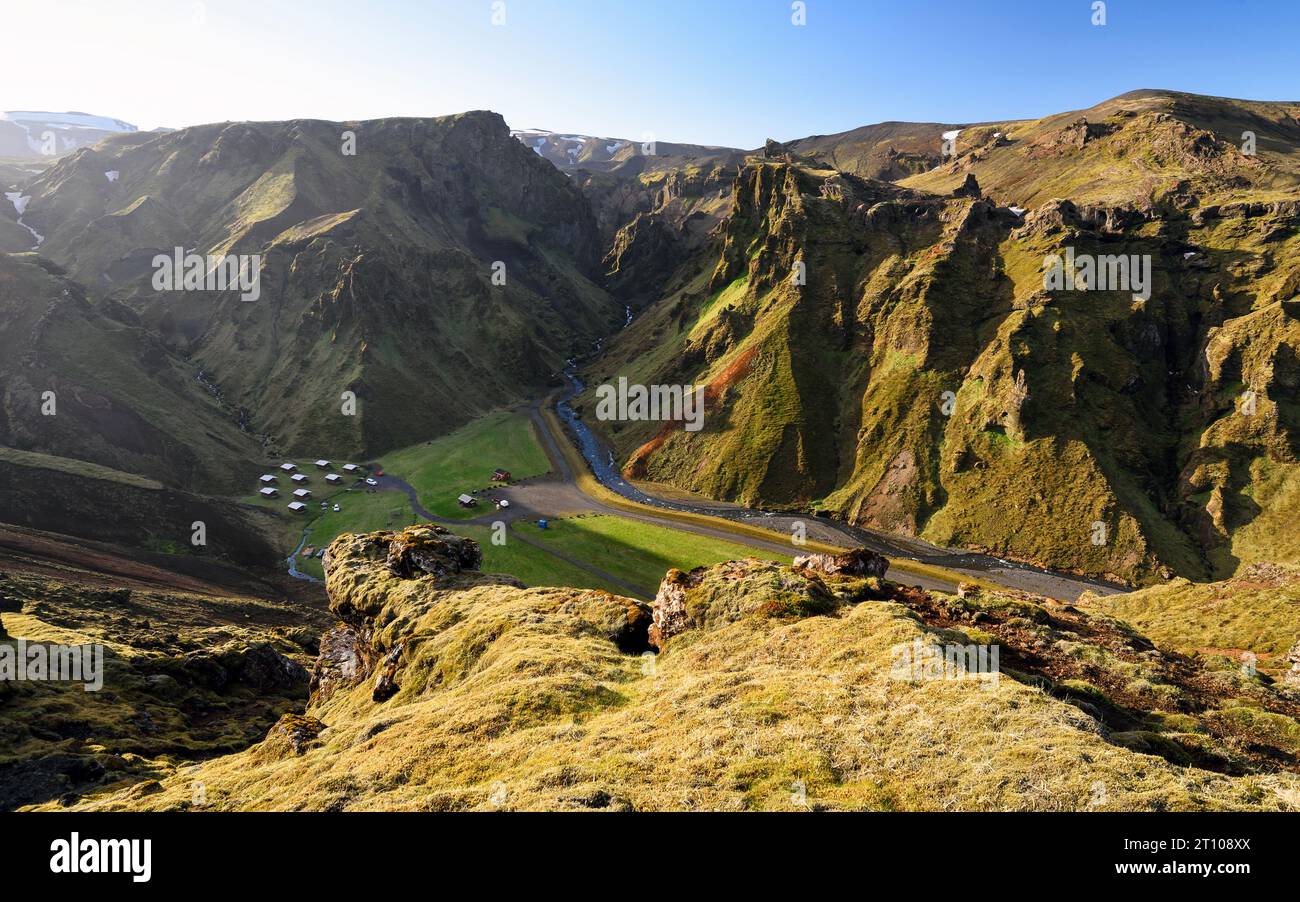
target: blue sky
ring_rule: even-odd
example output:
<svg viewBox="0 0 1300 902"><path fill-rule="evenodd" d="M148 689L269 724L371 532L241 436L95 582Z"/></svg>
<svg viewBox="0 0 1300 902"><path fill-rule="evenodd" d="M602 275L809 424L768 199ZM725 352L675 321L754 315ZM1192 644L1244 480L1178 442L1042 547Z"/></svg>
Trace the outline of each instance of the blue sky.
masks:
<svg viewBox="0 0 1300 902"><path fill-rule="evenodd" d="M1092 26L1091 0L806 0L807 25L793 26L791 0L505 0L505 25L492 25L493 0L43 0L6 0L0 19L8 38L0 62L0 109L71 109L121 118L146 128L238 119L352 119L396 115L428 116L484 108L500 111L511 125L625 138L758 147L767 136L782 140L893 119L960 123L1035 116L1084 107L1133 88L1160 87L1255 99L1300 100L1300 0L1241 2L1198 0L1107 0L1105 26Z"/></svg>

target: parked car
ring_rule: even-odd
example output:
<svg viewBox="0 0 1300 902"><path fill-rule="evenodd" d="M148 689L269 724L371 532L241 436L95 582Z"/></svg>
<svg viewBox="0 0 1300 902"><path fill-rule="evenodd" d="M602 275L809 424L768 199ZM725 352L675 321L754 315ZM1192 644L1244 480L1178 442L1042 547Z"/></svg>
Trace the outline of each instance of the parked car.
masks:
<svg viewBox="0 0 1300 902"><path fill-rule="evenodd" d="M377 481L373 478L368 477L365 481L367 485L372 486L377 485Z"/></svg>
<svg viewBox="0 0 1300 902"><path fill-rule="evenodd" d="M341 510L341 506L337 503L333 505L333 512L340 512Z"/></svg>

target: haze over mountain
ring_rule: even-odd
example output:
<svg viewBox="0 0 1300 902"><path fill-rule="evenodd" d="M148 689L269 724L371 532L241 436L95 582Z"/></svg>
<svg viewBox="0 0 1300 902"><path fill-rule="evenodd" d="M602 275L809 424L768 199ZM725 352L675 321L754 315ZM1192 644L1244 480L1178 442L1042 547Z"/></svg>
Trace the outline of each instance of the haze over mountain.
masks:
<svg viewBox="0 0 1300 902"><path fill-rule="evenodd" d="M138 131L135 125L116 119L77 112L8 111L0 114L0 157L24 158L57 156L95 143L112 134Z"/></svg>

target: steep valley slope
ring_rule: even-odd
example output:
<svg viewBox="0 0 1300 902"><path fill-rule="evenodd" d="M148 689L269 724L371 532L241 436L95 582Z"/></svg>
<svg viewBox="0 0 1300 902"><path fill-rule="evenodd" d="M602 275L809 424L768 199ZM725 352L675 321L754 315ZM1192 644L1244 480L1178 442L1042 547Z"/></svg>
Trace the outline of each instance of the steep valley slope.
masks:
<svg viewBox="0 0 1300 902"><path fill-rule="evenodd" d="M1300 504L1300 236L1299 107L1140 91L1080 113L959 130L954 158L920 174L855 163L868 177L830 168L826 160L874 160L880 134L773 144L747 160L705 240L665 242L656 232L685 233L673 206L644 214L615 237L612 273L659 296L585 368L584 413L611 443L627 476L748 504L830 512L860 525L1137 584L1177 574L1197 579L1227 577L1243 564L1300 559L1300 543L1288 523ZM594 422L594 388L620 376L633 383L706 386L706 425L699 433L656 422ZM1148 290L1060 290L1043 279L1046 258L1068 253L1150 260ZM1256 153L1242 153L1241 134L1257 129Z"/></svg>
<svg viewBox="0 0 1300 902"><path fill-rule="evenodd" d="M201 376L258 452L356 456L399 447L449 430L487 409L519 399L549 381L571 354L586 348L618 322L622 309L595 283L601 244L590 208L569 180L513 139L497 114L468 113L441 119L397 119L352 123L310 121L216 124L161 134L122 134L64 157L25 185L24 221L46 238L40 248L98 309L153 336L158 350L189 360L192 380ZM201 255L261 255L260 296L250 303L239 290L171 291L155 287L156 256L172 256L178 248ZM228 461L205 446L206 434L187 413L205 405L178 405L179 453L200 461L207 483L233 490ZM120 375L105 371L101 390L120 408L135 408ZM112 439L91 444L90 460L125 467L120 449L95 450ZM24 450L68 453L65 445L43 443L28 430Z"/></svg>
<svg viewBox="0 0 1300 902"><path fill-rule="evenodd" d="M125 783L143 794L157 776L188 763L248 748L284 713L301 708L308 694L310 665L330 618L311 592L286 593L266 584L224 585L174 573L107 546L84 543L74 548L52 535L3 529L0 533L0 643L16 654L20 639L27 649L95 645L104 648L98 689L86 692L81 682L0 680L0 812L35 804L71 805L84 794Z"/></svg>

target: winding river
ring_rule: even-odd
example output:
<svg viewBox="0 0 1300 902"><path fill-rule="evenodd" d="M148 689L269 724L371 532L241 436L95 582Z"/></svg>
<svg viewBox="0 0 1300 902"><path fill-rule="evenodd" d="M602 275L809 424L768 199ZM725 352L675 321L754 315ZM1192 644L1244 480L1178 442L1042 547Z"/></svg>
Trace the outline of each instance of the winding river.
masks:
<svg viewBox="0 0 1300 902"><path fill-rule="evenodd" d="M628 482L621 474L612 452L581 419L573 408L572 400L586 388L576 372L576 362L571 362L564 372L569 388L557 399L556 410L597 480L608 489L631 501L667 510L706 515L766 528L783 537L788 537L793 523L806 523L811 537L813 530L839 538L841 544L863 546L889 557L900 558L956 571L996 576L998 581L1013 587L1057 597L1074 596L1085 590L1107 595L1128 590L1123 586L978 553L944 548L917 539L869 530L845 522L800 511L764 511L741 506L675 501L653 496Z"/></svg>

